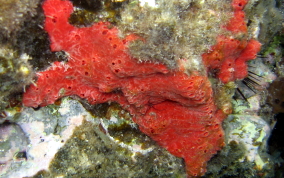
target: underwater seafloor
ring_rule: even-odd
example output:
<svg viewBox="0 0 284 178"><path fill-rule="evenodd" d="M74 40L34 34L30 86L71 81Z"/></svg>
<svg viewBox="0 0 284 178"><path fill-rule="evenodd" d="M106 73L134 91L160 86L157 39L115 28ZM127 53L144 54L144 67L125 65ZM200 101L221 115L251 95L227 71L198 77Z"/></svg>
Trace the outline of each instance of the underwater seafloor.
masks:
<svg viewBox="0 0 284 178"><path fill-rule="evenodd" d="M225 31L222 27L235 15L230 0L167 0L72 0L74 11L69 18L69 23L79 28L84 28L101 21L109 22L110 29L116 27L120 30L119 35L123 37L131 32L145 39L129 44L129 53L138 59L138 63L148 62L162 64L171 70L177 70L181 57L188 60L183 64L188 76L196 71L208 76L212 86L217 107L221 109L228 109L226 118L223 123L225 146L207 162L207 172L201 177L223 178L284 177L284 88L284 24L283 20L284 0L249 0L243 10L245 17L247 32L242 34L231 34L234 30ZM86 100L74 95L58 99L52 105L33 107L24 106L22 102L23 94L28 91L30 85L35 85L40 75L35 74L47 69L55 61L67 62L69 55L63 51L51 52L50 47L49 35L44 29L45 16L42 7L43 0L0 0L0 122L0 177L6 178L31 177L95 177L102 178L131 177L135 178L154 177L187 177L184 160L169 153L166 148L160 146L148 136L140 131L138 125L132 120L132 116L127 109L114 102L108 102L92 105ZM248 61L248 73L245 78L222 82L218 80L220 68L207 72L200 56L216 43L216 39L219 34L232 35L236 39L254 39L259 41L262 46L255 59Z"/></svg>

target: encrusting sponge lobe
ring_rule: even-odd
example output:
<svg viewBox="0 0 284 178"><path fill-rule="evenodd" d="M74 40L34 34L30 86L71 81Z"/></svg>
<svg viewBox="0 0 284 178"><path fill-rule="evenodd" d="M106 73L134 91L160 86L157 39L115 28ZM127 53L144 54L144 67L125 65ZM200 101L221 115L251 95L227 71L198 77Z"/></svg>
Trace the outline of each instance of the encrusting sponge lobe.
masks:
<svg viewBox="0 0 284 178"><path fill-rule="evenodd" d="M210 70L218 69L217 76L223 83L225 83L239 79L244 79L247 75L247 66L246 62L249 60L255 59L257 53L260 49L261 45L258 41L254 40L248 40L250 41L243 40L239 40L232 38L223 36L219 36L217 40L217 44L211 48L211 52L202 54L204 64L210 72Z"/></svg>
<svg viewBox="0 0 284 178"><path fill-rule="evenodd" d="M255 59L257 54L260 50L262 44L256 40L252 39L248 41L246 38L242 39L237 39L233 37L234 35L236 36L241 35L246 36L247 32L247 26L245 20L245 14L243 11L243 9L249 0L233 0L232 5L234 12L234 16L230 19L228 23L222 27L232 33L232 36L227 36L221 35L217 37L217 41L215 45L211 47L210 52L202 54L202 58L205 66L209 72L212 71L217 70L217 77L224 83L244 78L248 75L247 70L247 61Z"/></svg>
<svg viewBox="0 0 284 178"><path fill-rule="evenodd" d="M73 10L73 6L70 1L54 0L46 0L43 5L44 13L46 17L45 28L50 38L52 51L59 51L63 50L69 54L69 62L56 62L46 70L37 74L38 78L36 84L30 86L24 95L23 100L23 105L32 107L45 106L53 103L58 99L65 96L76 95L87 100L92 104L104 103L108 101L117 102L124 108L130 112L135 123L139 125L140 130L149 136L175 156L181 157L185 160L188 177L201 176L206 172L206 163L214 154L224 146L224 133L221 125L223 120L226 116L222 111L217 109L213 99L213 90L208 78L198 72L192 72L190 76L183 71L169 71L165 65L146 62L138 63L127 51L129 42L140 37L131 34L124 39L118 38L118 29L114 27L110 28L109 23L99 22L89 27L77 28L68 23L68 19ZM238 65L244 61L248 60L247 56L254 55L256 50L249 47L258 42L235 41L229 42L228 38L221 35L216 47L212 47L213 51L202 56L208 69L222 66L227 61L233 61L232 65ZM220 44L230 44L232 50L239 49L241 45L243 50L229 53L226 48L220 49ZM218 77L225 82L239 77L234 76L223 80L221 72ZM214 51L220 55L221 62L213 55ZM229 57L234 56L236 60Z"/></svg>

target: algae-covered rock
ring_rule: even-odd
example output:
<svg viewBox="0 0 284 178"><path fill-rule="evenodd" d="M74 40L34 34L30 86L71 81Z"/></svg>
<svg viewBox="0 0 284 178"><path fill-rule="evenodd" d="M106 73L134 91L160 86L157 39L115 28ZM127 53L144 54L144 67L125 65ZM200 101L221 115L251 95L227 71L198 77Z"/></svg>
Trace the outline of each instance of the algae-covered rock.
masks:
<svg viewBox="0 0 284 178"><path fill-rule="evenodd" d="M56 177L64 175L68 177L76 176L77 177L185 177L185 171L183 166L183 160L168 153L165 149L161 149L157 144L148 137L140 132L136 125L129 118L129 114L123 110L116 104L112 104L108 107L105 117L100 117L93 115L86 111L78 101L65 98L60 105L51 105L35 111L31 108L25 108L22 113L7 117L10 122L17 122L22 129L30 143L26 151L26 159L18 161L16 168L14 161L7 167L5 172L1 172L1 177Z"/></svg>
<svg viewBox="0 0 284 178"><path fill-rule="evenodd" d="M20 57L14 50L5 48L5 46L0 46L0 111L1 111L9 104L9 100L11 100L12 96L10 95L17 93L22 92L27 84L30 84L32 80L33 73L31 67L28 62L29 58L29 56L23 53Z"/></svg>
<svg viewBox="0 0 284 178"><path fill-rule="evenodd" d="M5 123L0 125L0 146L1 150L0 151L0 176L2 177L3 173L7 172L12 165L15 169L16 169L20 167L22 161L26 160L27 158L26 151L28 148L29 141L22 129L21 129L19 125L11 123Z"/></svg>
<svg viewBox="0 0 284 178"><path fill-rule="evenodd" d="M208 177L213 178L218 177L222 178L229 177L235 178L242 177L248 178L261 177L274 177L275 173L273 169L274 160L268 155L267 150L267 140L270 135L270 128L268 124L262 118L258 116L246 115L231 115L225 120L224 125L226 135L226 146L214 157L209 161L207 174L203 177Z"/></svg>
<svg viewBox="0 0 284 178"><path fill-rule="evenodd" d="M190 71L198 71L202 72L203 66L201 58L201 54L207 51L209 47L215 44L217 35L224 33L224 29L220 28L222 24L225 24L232 14L232 8L228 0L221 1L211 0L212 1L189 0L182 1L176 0L136 1L138 0L131 0L130 2L121 13L121 20L118 24L119 28L125 33L133 33L143 38L145 40L133 42L130 46L130 54L141 61L147 61L164 63L170 68L177 68L177 59L185 59L185 67Z"/></svg>
<svg viewBox="0 0 284 178"><path fill-rule="evenodd" d="M0 15L0 41L5 38L9 37L11 34L20 29L20 28L22 24L25 20L27 14L34 15L36 11L36 7L38 6L40 1L38 0L8 0L10 1L5 0L1 0L0 3L0 10L1 8Z"/></svg>
<svg viewBox="0 0 284 178"><path fill-rule="evenodd" d="M273 38L273 36L283 28L282 22L281 22L284 17L282 12L281 14L281 7L282 9L283 11L283 6L280 5L284 3L276 0L250 0L245 9L247 16L248 20L249 19L248 23L250 34L254 36L253 37L258 39L263 45L263 47L266 47Z"/></svg>

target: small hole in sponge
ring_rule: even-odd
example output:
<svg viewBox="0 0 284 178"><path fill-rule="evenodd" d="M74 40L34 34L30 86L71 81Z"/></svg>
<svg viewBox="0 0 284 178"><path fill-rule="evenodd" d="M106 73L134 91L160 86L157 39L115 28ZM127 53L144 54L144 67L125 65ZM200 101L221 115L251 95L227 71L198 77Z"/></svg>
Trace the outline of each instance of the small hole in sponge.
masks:
<svg viewBox="0 0 284 178"><path fill-rule="evenodd" d="M52 20L53 23L56 23L57 21L57 17L53 17Z"/></svg>
<svg viewBox="0 0 284 178"><path fill-rule="evenodd" d="M85 72L85 75L88 76L90 74L87 72Z"/></svg>
<svg viewBox="0 0 284 178"><path fill-rule="evenodd" d="M75 40L78 41L81 39L79 35L75 35Z"/></svg>
<svg viewBox="0 0 284 178"><path fill-rule="evenodd" d="M114 49L118 47L117 46L115 43L113 46Z"/></svg>
<svg viewBox="0 0 284 178"><path fill-rule="evenodd" d="M117 74L120 70L119 69L115 69L115 71Z"/></svg>
<svg viewBox="0 0 284 178"><path fill-rule="evenodd" d="M106 35L108 32L109 31L105 30L101 33L104 35Z"/></svg>
<svg viewBox="0 0 284 178"><path fill-rule="evenodd" d="M204 136L208 136L210 134L208 132L204 132L203 134Z"/></svg>

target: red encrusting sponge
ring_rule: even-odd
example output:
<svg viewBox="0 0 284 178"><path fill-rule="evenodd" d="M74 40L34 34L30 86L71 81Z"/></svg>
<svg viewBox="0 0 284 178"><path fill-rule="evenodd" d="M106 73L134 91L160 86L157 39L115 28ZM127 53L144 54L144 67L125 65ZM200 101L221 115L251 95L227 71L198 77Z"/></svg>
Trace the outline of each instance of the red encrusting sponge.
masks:
<svg viewBox="0 0 284 178"><path fill-rule="evenodd" d="M189 177L200 176L206 172L206 163L214 154L224 146L224 133L221 125L223 120L226 116L222 111L217 109L214 103L212 87L207 77L196 72L189 76L181 71L169 71L165 65L145 62L138 64L136 59L132 58L127 51L127 43L137 38L133 34L123 39L118 38L118 31L116 27L110 28L108 23L100 22L85 28L77 28L68 23L68 19L73 10L73 6L70 1L54 0L46 0L43 5L44 12L46 17L45 28L49 35L51 43L51 51L57 51L64 50L69 56L69 62L56 62L45 71L37 73L38 79L35 85L31 85L24 94L23 105L32 107L43 106L54 103L58 99L65 96L75 95L87 99L89 103L94 104L110 101L117 102L132 114L134 122L138 124L141 131L145 133L175 156L184 158L187 172ZM256 40L240 41L226 37L220 36L216 45L212 47L212 51L203 55L204 64L210 69L220 68L219 77L224 83L239 78L243 78L246 74L245 61L254 57L260 46ZM237 5L234 11L241 11ZM240 71L237 75L234 71ZM242 3L246 1L237 1Z"/></svg>
<svg viewBox="0 0 284 178"><path fill-rule="evenodd" d="M244 79L247 75L247 66L246 62L249 60L255 59L258 52L260 51L261 45L257 40L252 39L248 41L246 39L240 40L236 39L232 37L222 36L217 37L217 44L211 47L211 49L208 53L204 53L202 56L205 67L210 71L217 71L217 77L224 83L225 83L239 79ZM234 11L234 15L229 21L223 28L229 31L233 34L241 34L245 35L247 32L247 26L245 20L245 14L243 11L243 9L247 3L248 0L233 0L232 5Z"/></svg>

